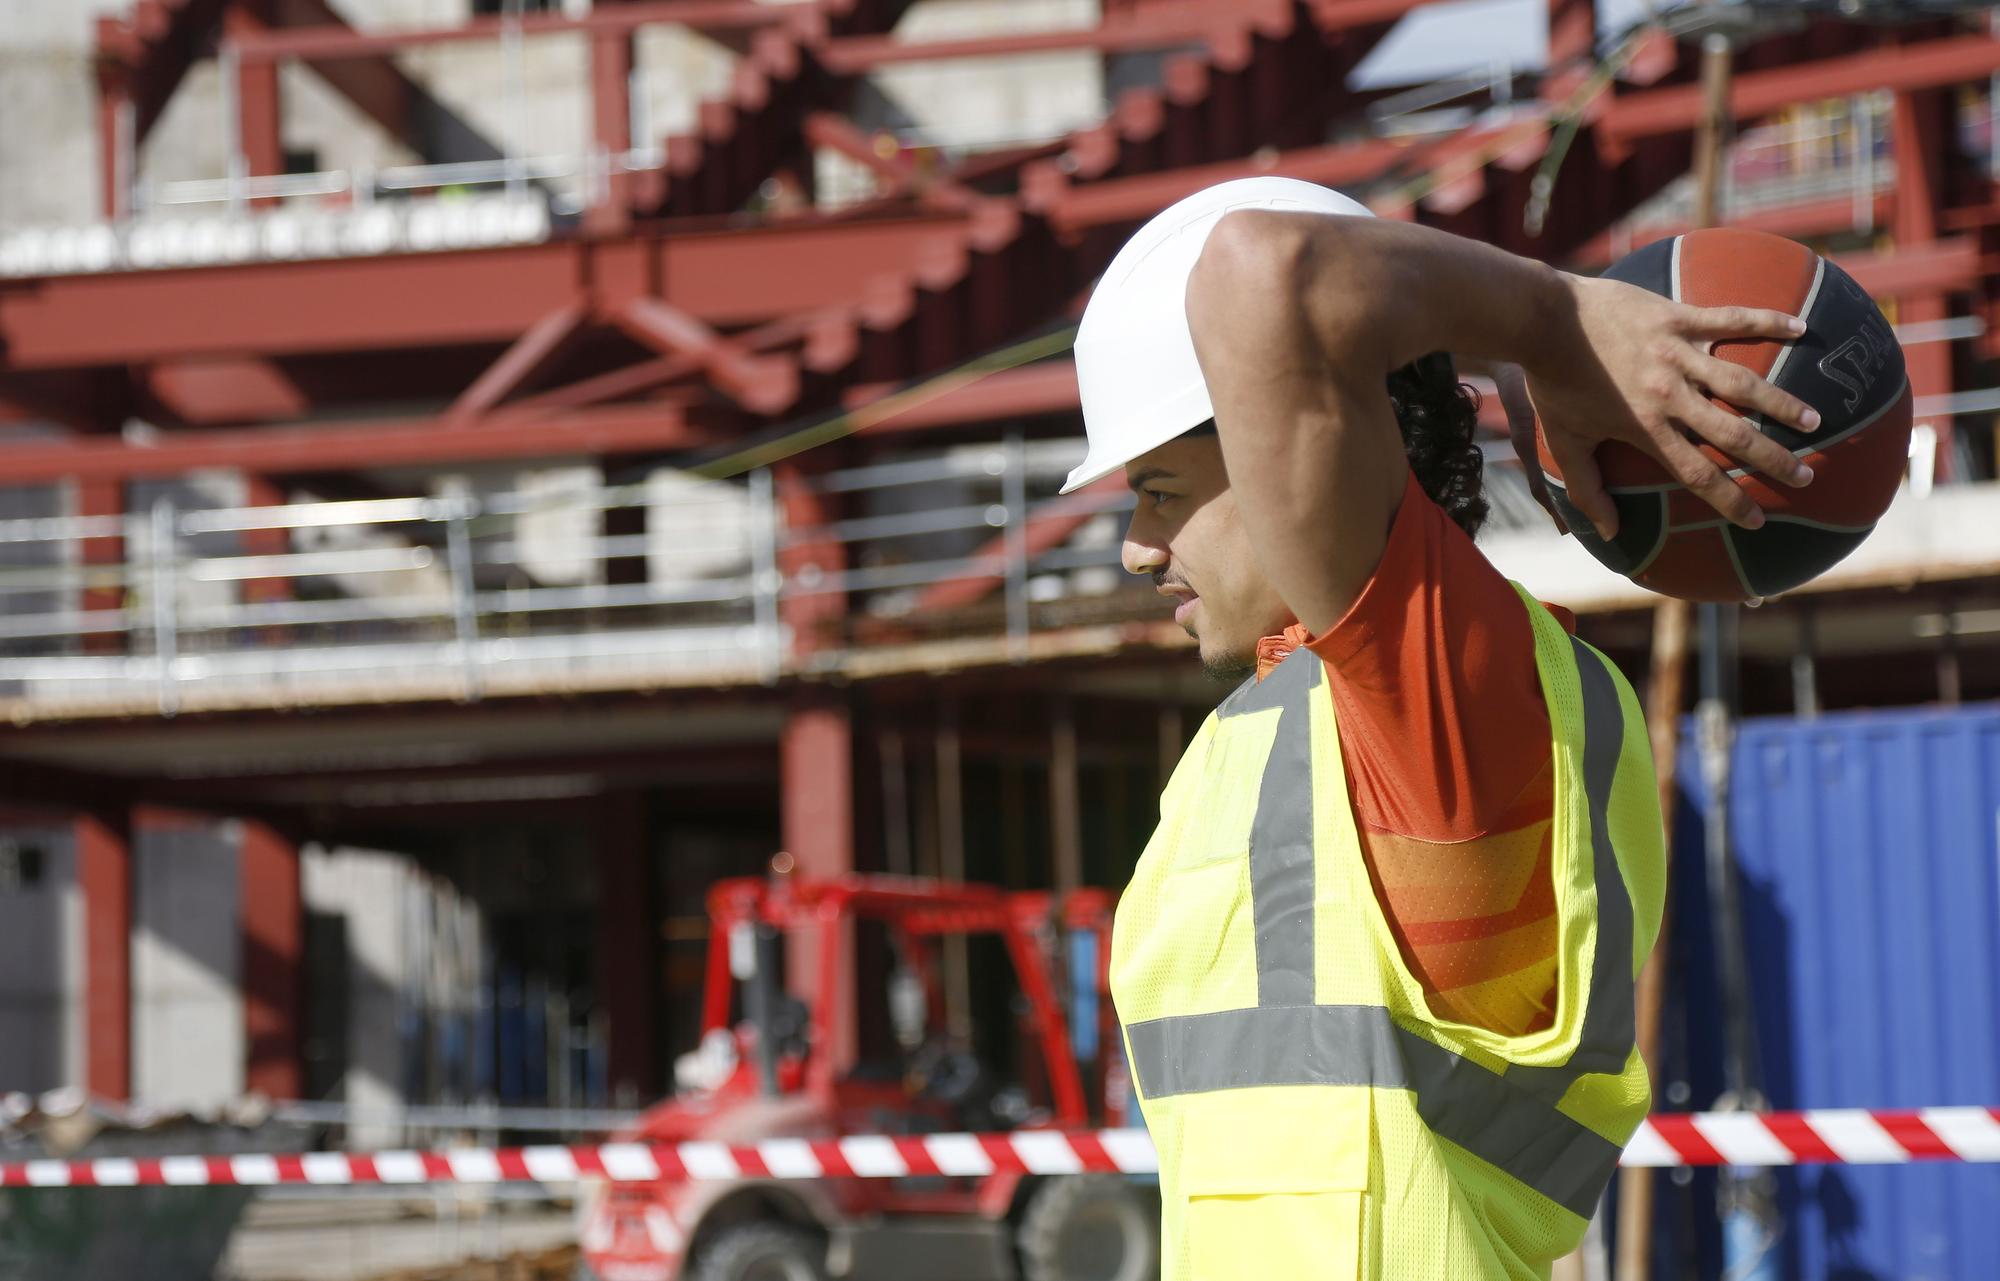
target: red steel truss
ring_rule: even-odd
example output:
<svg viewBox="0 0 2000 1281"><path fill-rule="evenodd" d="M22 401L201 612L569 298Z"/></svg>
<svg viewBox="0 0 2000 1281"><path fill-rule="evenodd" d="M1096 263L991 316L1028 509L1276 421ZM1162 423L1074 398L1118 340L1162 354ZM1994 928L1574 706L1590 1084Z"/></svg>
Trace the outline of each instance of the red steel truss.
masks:
<svg viewBox="0 0 2000 1281"><path fill-rule="evenodd" d="M1550 69L1503 121L1444 136L1373 137L1348 76L1418 0L1107 0L1095 27L911 45L893 33L910 0L601 0L586 18L521 17L522 36L565 31L588 39L593 140L604 155L657 146L662 166L609 172L579 225L538 246L0 280L0 452L10 484L73 481L80 513L117 513L126 481L219 466L242 468L266 496L286 477L353 478L382 467L561 458L668 457L749 439L784 423L861 404L1069 315L1129 228L1180 195L1233 175L1287 174L1362 191L1377 209L1554 261L1596 266L1621 249L1613 229L1687 170L1698 103L1694 52L1657 35L1640 38L1605 79L1591 0L1548 0ZM1939 20L1899 28L1817 21L1741 49L1733 105L1745 123L1806 100L1891 91L1897 184L1868 209L1885 238L1842 261L1910 322L1973 313L1989 322L1978 354L2000 356L2000 194L1954 139L1954 96L2000 71L2000 45L1982 25ZM501 150L396 62L401 49L505 33L498 18L438 30L356 31L324 0L139 0L125 16L100 20L96 64L105 216L124 215L125 163L196 61L221 56L241 109L237 149L251 177L281 171L279 65L299 62L426 162L495 159ZM891 63L1062 50L1159 57L1155 83L1121 92L1101 122L1056 140L956 160L884 146L851 118L857 84ZM91 1086L114 1095L128 1089L129 817L141 791L10 759L13 796L77 810L89 924ZM838 690L804 683L774 693L790 710L776 748L785 837L802 868L829 875L854 867L855 728ZM270 814L245 847L246 927L261 969L246 1012L251 1082L282 1094L298 1083L297 853L283 813ZM728 87L680 137L632 138L629 88L636 30L664 22L697 31L740 55ZM1075 382L1054 360L964 387L871 426L837 451L848 460L903 432L994 433L993 423L1029 419L1074 435ZM605 839L605 973L645 973L649 928L636 891L635 816ZM620 1081L655 1079L647 1001L636 987L609 997L621 1016L612 1054ZM1805 237L1847 230L1855 203L1843 195L1758 211L1745 223ZM857 160L876 181L871 199L828 213L811 201L816 150ZM775 470L777 498L795 529L839 520L837 499L800 483L820 461L809 454ZM825 593L790 603L792 630L808 644L845 610L842 595ZM1950 345L1911 348L1918 397L1954 389ZM991 593L999 579L978 560L965 576L930 588L930 607L953 607ZM841 543L788 546L784 570L841 570ZM1029 542L1061 542L1089 510L1046 512ZM7 436L15 419L54 423L68 434ZM143 443L120 433L133 417L160 429ZM1563 159L1552 189L1536 181L1558 145Z"/></svg>
<svg viewBox="0 0 2000 1281"><path fill-rule="evenodd" d="M75 474L108 480L232 462L275 475L340 471L367 463L674 452L854 400L854 388L919 378L1062 314L1129 226L1187 190L1237 173L1282 173L1369 190L1378 208L1558 261L1602 259L1609 227L1684 171L1698 101L1687 51L1657 41L1624 66L1624 79L1591 92L1589 4L1552 0L1553 62L1540 105L1501 125L1413 141L1365 137L1328 144L1362 106L1345 77L1413 4L1408 0L1147 0L1111 6L1095 28L912 45L889 35L906 2L846 0L777 7L734 0L651 0L600 6L588 17L527 16L521 29L588 34L599 144L664 143L664 168L616 175L578 234L534 247L47 278L0 286L0 405L71 427L70 441L24 447L14 458L20 480ZM1994 193L1948 143L1949 94L2000 70L2000 41L1946 22L1897 29L1825 22L1744 49L1734 105L1746 122L1802 100L1887 88L1896 94L1897 155L1909 172L1883 210L1892 241L1870 275L1915 318L1944 315L1954 294L1988 311ZM130 16L100 24L100 87L107 122L123 109L141 137L193 60L221 47L239 79L244 155L253 175L277 168L276 64L296 58L429 159L492 155L494 148L398 69L390 55L413 44L493 36L496 18L442 30L356 32L316 0L143 0ZM1165 52L1158 86L1123 92L1103 123L1051 144L939 166L876 147L842 112L857 79L888 63L1053 49ZM742 49L736 75L688 136L636 141L623 133L633 31L660 21L683 24ZM742 211L773 177L808 187L815 146L864 160L881 194L839 213ZM1577 125L1538 228L1527 226L1534 181L1556 129ZM1761 214L1759 224L1808 235L1839 215L1811 205ZM1038 386L1014 403L1000 385L979 396L985 414L1047 411ZM157 447L115 445L107 434L135 415L163 428ZM1925 369L1919 395L1950 390L1949 368Z"/></svg>

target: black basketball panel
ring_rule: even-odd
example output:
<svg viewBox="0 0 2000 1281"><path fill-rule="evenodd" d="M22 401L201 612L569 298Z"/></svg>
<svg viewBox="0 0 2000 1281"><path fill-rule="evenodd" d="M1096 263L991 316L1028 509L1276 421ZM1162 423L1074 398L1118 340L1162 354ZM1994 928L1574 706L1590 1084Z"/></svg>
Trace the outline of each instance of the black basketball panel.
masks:
<svg viewBox="0 0 2000 1281"><path fill-rule="evenodd" d="M1853 425L1871 420L1900 396L1906 379L1904 353L1875 302L1848 274L1832 262L1823 260L1823 278L1806 316L1807 330L1794 344L1772 383L1819 410L1824 424L1817 432L1803 433L1777 423L1762 423L1763 433L1793 452L1824 447Z"/></svg>
<svg viewBox="0 0 2000 1281"><path fill-rule="evenodd" d="M1552 501L1576 540L1598 560L1617 573L1629 575L1650 562L1666 537L1666 496L1659 492L1611 494L1619 519L1618 533L1610 542L1603 540L1587 516L1569 501L1565 487L1551 483L1549 490Z"/></svg>
<svg viewBox="0 0 2000 1281"><path fill-rule="evenodd" d="M1645 246L1627 255L1602 273L1604 277L1640 287L1663 297L1674 297L1673 251L1679 237L1669 237Z"/></svg>
<svg viewBox="0 0 2000 1281"><path fill-rule="evenodd" d="M1777 516L1755 531L1730 527L1725 531L1744 579L1757 597L1770 597L1797 588L1843 560L1863 543L1872 529L1842 530L1794 522Z"/></svg>

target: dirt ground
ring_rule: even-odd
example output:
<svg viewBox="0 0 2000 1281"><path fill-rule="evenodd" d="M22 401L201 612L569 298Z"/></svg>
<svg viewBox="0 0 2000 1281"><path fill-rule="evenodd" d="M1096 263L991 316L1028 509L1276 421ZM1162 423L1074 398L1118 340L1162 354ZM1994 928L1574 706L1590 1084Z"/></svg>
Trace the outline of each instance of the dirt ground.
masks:
<svg viewBox="0 0 2000 1281"><path fill-rule="evenodd" d="M548 1250L524 1252L498 1259L468 1261L380 1273L370 1277L366 1281L572 1281L578 1260L578 1250L571 1245Z"/></svg>

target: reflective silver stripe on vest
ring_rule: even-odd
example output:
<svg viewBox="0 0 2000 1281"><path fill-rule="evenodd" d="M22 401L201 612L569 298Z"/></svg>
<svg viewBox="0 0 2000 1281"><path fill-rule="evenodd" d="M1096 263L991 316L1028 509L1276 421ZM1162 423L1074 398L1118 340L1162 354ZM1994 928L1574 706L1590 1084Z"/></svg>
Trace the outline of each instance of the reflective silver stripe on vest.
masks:
<svg viewBox="0 0 2000 1281"><path fill-rule="evenodd" d="M1126 1027L1134 1065L1145 1098L1267 1086L1366 1086L1414 1091L1417 1113L1433 1132L1478 1156L1586 1219L1617 1163L1620 1147L1497 1074L1397 1025L1385 1006L1304 1005L1254 1007L1151 1020Z"/></svg>
<svg viewBox="0 0 2000 1281"><path fill-rule="evenodd" d="M1579 678L1585 725L1583 770L1593 855L1593 879L1598 901L1593 973L1578 1044L1568 1063L1558 1067L1511 1069L1508 1077L1554 1103L1578 1077L1588 1073L1616 1074L1623 1071L1636 1040L1632 962L1634 920L1631 898L1616 858L1608 821L1609 802L1622 749L1624 718L1617 687L1602 655L1571 636Z"/></svg>
<svg viewBox="0 0 2000 1281"><path fill-rule="evenodd" d="M1260 682L1244 684L1218 710L1219 717L1282 708L1252 828L1250 858L1259 991L1258 1007L1151 1020L1126 1027L1136 1073L1145 1098L1253 1087L1287 1085L1370 1086L1414 1091L1418 1113L1434 1133L1468 1150L1581 1216L1588 1217L1618 1161L1619 1147L1553 1107L1570 1085L1585 1072L1621 1073L1634 1043L1631 975L1632 907L1611 843L1607 819L1611 790L1623 746L1623 707L1605 661L1581 642L1573 642L1584 708L1583 768L1599 914L1592 983L1576 1050L1566 1065L1497 1074L1397 1025L1385 1007L1315 1005L1310 694L1321 678L1319 658L1300 648Z"/></svg>
<svg viewBox="0 0 2000 1281"><path fill-rule="evenodd" d="M1301 648L1260 681L1238 690L1222 708L1222 717L1278 708L1279 721L1261 779L1258 803L1249 840L1258 1001L1261 1006L1311 1005L1315 997L1315 874L1310 716L1312 691L1323 678L1321 661Z"/></svg>

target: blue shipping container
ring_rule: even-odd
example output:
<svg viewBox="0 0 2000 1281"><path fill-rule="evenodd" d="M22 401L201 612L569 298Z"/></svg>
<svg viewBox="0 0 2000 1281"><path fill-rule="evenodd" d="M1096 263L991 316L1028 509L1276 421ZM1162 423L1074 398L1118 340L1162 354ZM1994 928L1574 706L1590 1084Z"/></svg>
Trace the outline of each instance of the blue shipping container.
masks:
<svg viewBox="0 0 2000 1281"><path fill-rule="evenodd" d="M1729 828L1739 869L1765 1094L1774 1108L2000 1106L2000 706L1843 714L1808 721L1757 719L1742 725L1733 752ZM1808 1166L1781 1174L1783 1275L1802 1281L1954 1281L2000 1275L2000 1165ZM1688 1108L1712 1101L1720 1019L1702 1015L1704 985L1712 996L1699 812L1706 802L1694 742L1684 737L1677 771L1688 802L1676 825L1676 939L1682 1044L1668 1073L1694 1085ZM1687 1215L1677 1225L1679 1265L1659 1275L1679 1274L1697 1254L1712 1258L1712 1236L1696 1251Z"/></svg>

